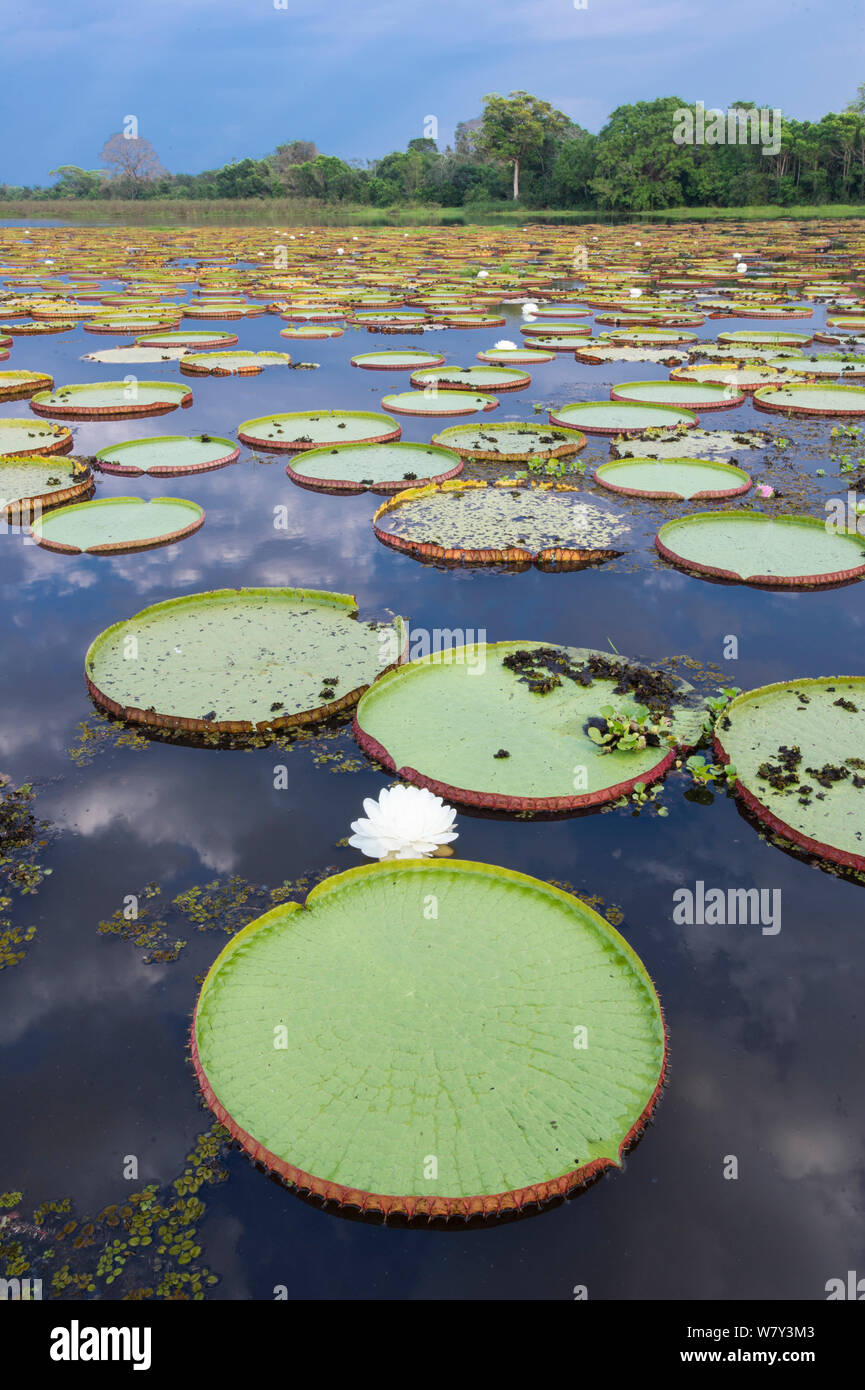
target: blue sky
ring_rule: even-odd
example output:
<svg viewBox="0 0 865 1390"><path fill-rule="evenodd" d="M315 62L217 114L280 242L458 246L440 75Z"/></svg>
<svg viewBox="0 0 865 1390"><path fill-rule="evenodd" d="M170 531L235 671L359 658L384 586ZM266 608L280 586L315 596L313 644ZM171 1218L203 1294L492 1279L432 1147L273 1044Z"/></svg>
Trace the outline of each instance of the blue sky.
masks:
<svg viewBox="0 0 865 1390"><path fill-rule="evenodd" d="M596 0L577 10L573 0L237 0L74 0L3 0L0 114L0 183L45 183L58 162L98 167L100 148L131 114L171 172L198 172L249 155L260 157L288 138L313 139L321 150L349 159L378 157L422 134L425 116L437 116L441 145L451 138L456 121L479 114L484 93L526 88L596 132L616 104L671 94L725 109L739 99L751 99L802 119L841 109L865 76L865 5L856 0Z"/></svg>

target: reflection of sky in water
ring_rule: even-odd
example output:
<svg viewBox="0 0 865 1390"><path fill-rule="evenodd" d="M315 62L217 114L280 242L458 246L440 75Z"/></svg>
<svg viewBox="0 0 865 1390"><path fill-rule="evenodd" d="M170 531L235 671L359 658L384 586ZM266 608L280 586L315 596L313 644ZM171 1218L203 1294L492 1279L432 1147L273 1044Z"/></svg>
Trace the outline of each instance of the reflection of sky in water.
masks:
<svg viewBox="0 0 865 1390"><path fill-rule="evenodd" d="M188 496L206 509L205 527L178 546L113 559L57 556L0 534L3 634L0 767L17 781L36 782L36 811L60 828L46 855L54 874L16 909L16 920L40 927L24 962L0 975L0 1038L5 1130L4 1187L26 1187L22 1210L70 1194L82 1215L124 1198L123 1155L139 1155L142 1181L170 1181L209 1119L200 1109L182 1049L197 985L225 938L188 929L189 946L172 966L145 966L134 946L96 932L96 925L153 880L169 895L232 872L263 885L359 859L338 844L362 803L387 783L372 769L337 775L313 764L311 749L222 752L152 744L144 750L109 747L80 769L65 754L91 710L83 682L83 651L105 626L174 594L241 585L306 585L357 594L362 619L405 613L414 627L484 629L489 640L534 638L655 658L681 652L724 666L723 678L744 688L796 675L861 672L861 587L816 594L781 594L712 585L665 567L651 552L652 522L673 513L633 503L628 561L576 574L453 572L419 564L375 542L370 519L381 498L320 496L289 483L284 456L242 452L239 464L195 477L138 479L99 476L96 496ZM460 814L459 855L559 879L623 907L623 930L658 984L671 1035L671 1083L647 1135L625 1166L579 1199L536 1220L443 1235L371 1227L326 1216L264 1180L240 1154L228 1157L229 1183L208 1191L202 1232L207 1263L223 1276L218 1297L268 1297L279 1282L294 1296L561 1297L585 1283L591 1297L823 1297L826 1279L855 1266L862 1248L860 981L865 960L862 889L809 868L765 843L723 797L706 807L686 803L676 777L665 790L666 821L619 811L548 823L509 822ZM75 426L75 453L86 454L119 440L203 430L233 438L238 422L273 411L330 407L373 410L397 379L351 370L349 356L384 345L375 335L348 331L342 339L295 344L294 358L322 363L320 371L267 373L252 379L190 380L195 406L160 418ZM671 920L673 888L700 880L713 885L782 888L783 927L773 938L752 927L676 927ZM504 399L488 420L533 419L532 404L606 398L618 369L579 365L568 355L534 369L530 391ZM58 385L112 376L80 357L102 341L78 329L66 336L16 340L8 365L52 372ZM802 445L787 451L801 467L825 466L830 427L773 421L747 405L723 415L723 427L766 426ZM422 344L460 365L520 324L518 307L504 329L425 333ZM228 324L246 348L280 347L278 318ZM401 415L402 438L426 441L443 423ZM784 460L765 473L764 454L751 454L745 466L783 487ZM590 440L582 456L589 471L609 457L607 440ZM721 660L726 636L739 637L739 661ZM739 1181L723 1180L724 1157L739 1156ZM148 366L154 379L177 380L175 364ZM289 770L287 791L274 791L274 766ZM28 419L27 402L14 402L1 415ZM658 375L650 363L628 367L628 377ZM288 524L276 528L273 508L283 506Z"/></svg>

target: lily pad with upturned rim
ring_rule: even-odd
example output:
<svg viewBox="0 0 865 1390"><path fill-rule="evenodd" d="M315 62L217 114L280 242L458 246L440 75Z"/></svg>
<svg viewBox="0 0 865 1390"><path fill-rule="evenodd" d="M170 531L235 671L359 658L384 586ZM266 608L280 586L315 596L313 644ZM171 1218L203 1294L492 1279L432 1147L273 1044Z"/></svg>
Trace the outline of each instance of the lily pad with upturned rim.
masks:
<svg viewBox="0 0 865 1390"><path fill-rule="evenodd" d="M135 497L111 497L61 507L34 521L30 531L35 543L46 549L62 553L104 555L135 552L175 543L194 533L204 524L205 514L201 506L185 499L166 497L146 500Z"/></svg>
<svg viewBox="0 0 865 1390"><path fill-rule="evenodd" d="M640 381L617 384L610 389L610 399L616 401L664 404L700 412L734 408L743 404L746 398L741 390L707 382L682 381L674 379L657 381Z"/></svg>
<svg viewBox="0 0 865 1390"><path fill-rule="evenodd" d="M450 416L465 415L492 411L498 407L499 401L492 395L459 389L441 390L436 389L428 394L422 390L393 393L382 397L381 403L384 408L400 414L423 416Z"/></svg>
<svg viewBox="0 0 865 1390"><path fill-rule="evenodd" d="M860 535L828 530L826 521L807 516L783 515L771 517L759 511L699 512L665 523L654 540L660 555L675 565L701 575L754 585L811 588L838 584L865 577L865 551Z"/></svg>
<svg viewBox="0 0 865 1390"><path fill-rule="evenodd" d="M640 750L604 752L588 733L588 721L609 704L618 709L640 703L630 689L615 694L616 685L629 683L627 659L587 649L545 646L542 642L509 641L441 651L414 660L379 678L362 699L355 714L354 735L367 753L405 781L426 787L451 802L511 812L560 813L605 805L667 774L680 751L699 741L702 716L695 690L684 681L671 682L676 695L669 707L675 746L661 745ZM575 670L594 662L601 674L585 685L565 675L545 693L537 693L520 674L523 654L554 653ZM506 758L495 757L502 748L510 755Z"/></svg>
<svg viewBox="0 0 865 1390"><path fill-rule="evenodd" d="M615 539L631 528L604 503L569 485L517 480L486 481L455 481L404 490L377 510L373 519L374 532L383 543L419 559L470 565L485 564L577 568L612 558L622 553Z"/></svg>
<svg viewBox="0 0 865 1390"><path fill-rule="evenodd" d="M781 386L760 388L754 395L754 403L757 408L767 411L810 416L858 417L865 416L865 388L855 386L795 383Z"/></svg>
<svg viewBox="0 0 865 1390"><path fill-rule="evenodd" d="M238 438L249 446L278 450L300 450L344 443L383 443L400 437L401 427L388 415L368 411L311 410L268 415L243 422L238 428Z"/></svg>
<svg viewBox="0 0 865 1390"><path fill-rule="evenodd" d="M596 481L609 490L630 496L661 499L686 500L718 500L744 494L752 487L752 481L748 474L738 467L715 460L628 458L608 462L599 466L594 475Z"/></svg>
<svg viewBox="0 0 865 1390"><path fill-rule="evenodd" d="M366 352L354 355L349 361L352 366L368 370L409 370L414 371L422 367L436 367L444 364L446 359L443 354L410 348L402 349L395 348L389 350Z"/></svg>
<svg viewBox="0 0 865 1390"><path fill-rule="evenodd" d="M100 471L127 476L177 476L213 470L229 465L238 459L240 450L231 440L217 436L200 437L190 436L163 436L125 441L102 449L94 455Z"/></svg>
<svg viewBox="0 0 865 1390"><path fill-rule="evenodd" d="M509 421L504 423L453 426L434 434L432 442L454 450L464 457L480 461L523 462L530 457L546 459L571 456L585 447L587 438L579 430Z"/></svg>
<svg viewBox="0 0 865 1390"><path fill-rule="evenodd" d="M26 418L0 418L0 458L58 454L63 454L71 450L73 439L71 431L68 427Z"/></svg>
<svg viewBox="0 0 865 1390"><path fill-rule="evenodd" d="M623 436L612 439L610 447L611 453L615 458L652 457L660 459L675 459L681 457L696 458L730 455L743 451L749 452L768 447L772 440L767 433L752 430L736 431L697 428L684 432L674 430L660 436L647 436L643 434L630 438Z"/></svg>
<svg viewBox="0 0 865 1390"><path fill-rule="evenodd" d="M348 444L304 451L296 466L286 465L286 472L294 483L313 490L344 494L359 494L364 492L387 493L444 481L457 476L463 468L463 461L456 452L436 445L402 441L380 444Z"/></svg>
<svg viewBox="0 0 865 1390"><path fill-rule="evenodd" d="M638 434L649 428L680 425L690 429L698 425L698 416L691 411L663 404L619 402L610 400L567 404L548 411L551 423L581 430L591 434L614 435Z"/></svg>
<svg viewBox="0 0 865 1390"><path fill-rule="evenodd" d="M410 377L411 385L421 390L431 384L436 384L447 390L460 390L486 392L522 390L531 384L531 375L503 366L486 365L466 368L448 367L419 369Z"/></svg>
<svg viewBox="0 0 865 1390"><path fill-rule="evenodd" d="M291 365L291 356L287 353L267 350L257 351L219 349L212 351L187 353L180 361L180 369L183 373L202 376L233 376L258 375L267 367L285 367Z"/></svg>
<svg viewBox="0 0 865 1390"><path fill-rule="evenodd" d="M778 835L810 853L853 870L865 872L865 677L811 678L775 683L742 693L731 702L715 732L715 749L720 761L734 764L737 777L734 789L752 813Z"/></svg>
<svg viewBox="0 0 865 1390"><path fill-rule="evenodd" d="M136 346L147 347L187 347L193 349L201 349L212 348L223 349L235 346L239 340L237 334L200 330L202 331L180 329L171 331L147 333L136 338Z"/></svg>
<svg viewBox="0 0 865 1390"><path fill-rule="evenodd" d="M660 1003L644 966L626 940L591 908L565 892L509 869L466 861L421 861L366 865L327 879L310 893L304 905L285 903L252 922L227 944L204 979L192 1024L192 1060L206 1103L251 1156L297 1188L342 1205L425 1218L495 1214L560 1197L620 1161L644 1127L661 1093L666 1063L666 1034ZM441 905L435 922L423 915L430 896ZM285 1048L273 1045L277 1024L284 1030ZM587 1047L575 1045L576 1029L586 1029ZM429 1155L436 1158L436 1177L430 1177Z"/></svg>
<svg viewBox="0 0 865 1390"><path fill-rule="evenodd" d="M28 520L51 508L84 498L93 491L93 478L89 467L83 461L69 457L51 458L44 455L12 455L0 457L0 516L13 523Z"/></svg>
<svg viewBox="0 0 865 1390"><path fill-rule="evenodd" d="M240 588L190 595L159 603L105 630L92 643L86 655L86 681L93 701L115 717L142 727L227 735L277 731L323 720L353 705L382 669L382 652L389 643L402 655L405 643L404 621L397 617L392 625L359 623L355 598L330 592L287 588Z"/></svg>
<svg viewBox="0 0 865 1390"><path fill-rule="evenodd" d="M52 389L54 384L53 377L46 373L22 370L11 370L9 371L0 371L0 402L5 402L29 398L38 392Z"/></svg>
<svg viewBox="0 0 865 1390"><path fill-rule="evenodd" d="M132 382L114 381L71 385L39 393L30 399L30 407L35 413L51 417L73 419L130 418L168 413L179 407L186 408L192 405L192 394L188 387L179 383L133 380Z"/></svg>

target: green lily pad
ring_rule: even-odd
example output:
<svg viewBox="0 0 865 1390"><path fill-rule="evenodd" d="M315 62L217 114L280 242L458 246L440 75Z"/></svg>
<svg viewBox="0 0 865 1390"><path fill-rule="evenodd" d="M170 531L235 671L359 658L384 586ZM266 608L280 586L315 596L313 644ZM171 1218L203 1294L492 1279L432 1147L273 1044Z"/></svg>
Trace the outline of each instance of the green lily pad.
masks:
<svg viewBox="0 0 865 1390"><path fill-rule="evenodd" d="M111 497L62 507L35 521L31 528L32 539L44 548L65 553L109 554L138 551L177 542L199 529L205 518L204 510L196 503L178 498L155 498L148 501L134 497Z"/></svg>
<svg viewBox="0 0 865 1390"><path fill-rule="evenodd" d="M192 404L192 394L187 386L176 382L134 381L115 381L65 386L52 391L42 391L31 399L30 408L38 414L70 419L112 417L110 418L145 416L168 413L180 406L187 407Z"/></svg>
<svg viewBox="0 0 865 1390"><path fill-rule="evenodd" d="M280 330L280 336L287 339L314 340L321 340L342 337L344 331L342 327L320 323L304 325L298 324Z"/></svg>
<svg viewBox="0 0 865 1390"><path fill-rule="evenodd" d="M799 359L779 358L772 358L768 366L782 369L787 375L808 375L817 377L838 378L844 379L848 377L858 379L865 377L865 355L825 354L818 357L803 357Z"/></svg>
<svg viewBox="0 0 865 1390"><path fill-rule="evenodd" d="M685 431L676 430L650 435L642 434L636 438L618 437L611 442L611 452L614 457L652 457L660 459L676 459L684 457L709 458L765 448L771 443L771 437L763 431L751 431L705 430L699 428Z"/></svg>
<svg viewBox="0 0 865 1390"><path fill-rule="evenodd" d="M435 367L441 365L446 361L442 354L416 349L392 349L357 354L351 358L351 365L368 370L415 370L421 367Z"/></svg>
<svg viewBox="0 0 865 1390"><path fill-rule="evenodd" d="M345 443L383 443L400 437L401 427L388 415L365 411L318 410L292 412L265 416L243 422L238 428L238 437L245 443L254 447L295 450Z"/></svg>
<svg viewBox="0 0 865 1390"><path fill-rule="evenodd" d="M465 390L443 390L433 389L428 395L426 391L406 391L383 396L381 402L385 409L398 413L422 416L463 415L494 410L500 404L494 396Z"/></svg>
<svg viewBox="0 0 865 1390"><path fill-rule="evenodd" d="M745 397L741 391L717 384L675 380L641 381L616 384L610 391L611 400L644 403L648 402L671 405L701 411L733 408L744 403Z"/></svg>
<svg viewBox="0 0 865 1390"><path fill-rule="evenodd" d="M525 423L509 422L505 423L462 425L450 427L433 435L433 442L454 450L464 457L482 461L523 462L527 457L550 458L571 456L586 446L586 436L577 430Z"/></svg>
<svg viewBox="0 0 865 1390"><path fill-rule="evenodd" d="M784 515L771 517L758 511L698 512L666 523L657 533L656 546L665 559L696 573L752 584L811 588L865 577L865 549L859 535L828 529L826 521L807 516Z"/></svg>
<svg viewBox="0 0 865 1390"><path fill-rule="evenodd" d="M10 401L30 398L37 392L52 388L54 383L52 377L48 374L34 371L14 370L0 371L0 401Z"/></svg>
<svg viewBox="0 0 865 1390"><path fill-rule="evenodd" d="M0 458L67 453L72 448L72 434L68 427L26 418L1 418L0 423Z"/></svg>
<svg viewBox="0 0 865 1390"><path fill-rule="evenodd" d="M754 394L754 404L761 409L792 414L859 417L865 415L865 388L840 385L816 384L794 384L763 388Z"/></svg>
<svg viewBox="0 0 865 1390"><path fill-rule="evenodd" d="M531 384L531 375L510 368L497 366L479 366L481 367L458 368L452 367L424 368L413 373L410 381L413 386L422 389L431 383L437 383L451 390L494 391L508 391L522 389Z"/></svg>
<svg viewBox="0 0 865 1390"><path fill-rule="evenodd" d="M321 491L356 494L367 491L388 493L449 479L458 475L464 466L461 457L454 451L431 444L398 441L384 444L349 444L304 451L296 466L287 465L286 472L292 480L302 486Z"/></svg>
<svg viewBox="0 0 865 1390"><path fill-rule="evenodd" d="M192 349L219 348L228 348L237 344L239 340L236 334L221 332L201 330L178 329L169 331L156 332L143 334L136 339L136 345L143 347L187 347Z"/></svg>
<svg viewBox="0 0 865 1390"><path fill-rule="evenodd" d="M608 434L634 434L649 428L680 425L690 428L697 425L697 416L690 411L668 405L653 403L630 403L611 400L569 404L550 411L549 416L552 423L581 430L587 433Z"/></svg>
<svg viewBox="0 0 865 1390"><path fill-rule="evenodd" d="M353 705L382 668L382 653L388 644L403 650L403 619L395 619L393 626L358 622L356 601L348 595L300 589L246 588L191 595L162 602L108 628L90 646L86 659L87 684L95 703L117 717L145 726L228 734L277 730L322 719Z"/></svg>
<svg viewBox="0 0 865 1390"><path fill-rule="evenodd" d="M506 811L561 812L602 805L629 794L638 782L649 783L663 776L675 762L675 749L692 746L700 737L701 715L693 688L683 682L651 679L658 674L632 667L624 658L580 648L549 647L539 642L510 641L432 652L382 676L360 701L355 718L355 735L363 748L403 780L426 787L453 802ZM588 734L589 723L607 705L619 709L645 704L672 717L673 747L664 742L631 751L604 752ZM537 661L540 690L533 690L527 662Z"/></svg>
<svg viewBox="0 0 865 1390"><path fill-rule="evenodd" d="M631 528L605 501L590 497L567 485L471 482L458 481L405 490L379 508L373 520L378 539L419 559L440 559L470 564L542 564L578 566L617 556L622 548L613 543Z"/></svg>
<svg viewBox="0 0 865 1390"><path fill-rule="evenodd" d="M749 475L738 467L717 461L684 458L676 459L629 458L600 465L594 475L597 482L613 491L648 498L669 498L686 500L726 498L746 493L752 485Z"/></svg>
<svg viewBox="0 0 865 1390"><path fill-rule="evenodd" d="M535 348L531 343L522 347L508 348L492 348L476 353L478 360L495 365L538 365L554 360L554 353Z"/></svg>
<svg viewBox="0 0 865 1390"><path fill-rule="evenodd" d="M193 1022L192 1060L207 1104L249 1153L294 1186L343 1205L426 1217L496 1213L559 1197L620 1160L655 1108L665 1072L665 1030L660 1004L646 969L626 940L584 902L527 875L481 863L422 861L367 865L327 879L310 893L304 906L285 903L247 925L221 952L203 983Z"/></svg>
<svg viewBox="0 0 865 1390"><path fill-rule="evenodd" d="M723 761L732 763L737 773L736 791L751 811L778 835L811 853L859 872L865 871L865 677L828 677L776 683L743 693L734 699L716 729L715 749Z"/></svg>
<svg viewBox="0 0 865 1390"><path fill-rule="evenodd" d="M128 476L175 476L213 470L235 462L239 456L239 449L231 440L216 436L166 436L125 441L102 449L94 456L101 471Z"/></svg>
<svg viewBox="0 0 865 1390"><path fill-rule="evenodd" d="M289 366L292 360L290 354L276 351L216 350L212 351L188 353L180 361L180 371L195 375L212 375L216 376L260 374L263 368L277 366Z"/></svg>
<svg viewBox="0 0 865 1390"><path fill-rule="evenodd" d="M766 346L795 346L810 343L812 334L788 331L776 331L747 329L718 333L718 344Z"/></svg>
<svg viewBox="0 0 865 1390"><path fill-rule="evenodd" d="M680 362L686 359L684 348L666 347L637 347L624 344L614 344L600 340L586 340L575 347L575 360L595 364L621 361L636 362Z"/></svg>
<svg viewBox="0 0 865 1390"><path fill-rule="evenodd" d="M39 515L43 511L86 496L93 490L93 481L89 466L72 457L50 458L40 455L0 456L0 516L16 522Z"/></svg>

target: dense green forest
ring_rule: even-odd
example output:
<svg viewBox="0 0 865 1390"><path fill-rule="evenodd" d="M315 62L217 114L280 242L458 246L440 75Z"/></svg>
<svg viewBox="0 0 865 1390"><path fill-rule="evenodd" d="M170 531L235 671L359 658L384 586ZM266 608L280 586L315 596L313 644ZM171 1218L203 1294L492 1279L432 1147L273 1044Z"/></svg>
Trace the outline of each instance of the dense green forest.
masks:
<svg viewBox="0 0 865 1390"><path fill-rule="evenodd" d="M674 137L684 109L697 110L676 96L616 107L598 135L587 132L549 104L525 92L486 96L482 115L457 126L453 145L442 150L428 134L409 141L406 149L363 164L320 153L311 141L293 139L262 159L248 158L197 174L168 174L148 140L125 131L111 136L100 153L101 167L90 170L64 164L52 171L57 180L47 187L16 187L0 184L0 199L158 199L195 200L299 197L386 209L414 204L454 208L518 199L522 207L647 212L666 208L849 203L865 202L865 86L841 113L827 113L818 122L790 120L778 112L772 122L772 140L752 143L758 109L764 111L764 131L768 129L771 109L742 100L730 107L755 114L750 138L745 142L745 120L724 143L710 143L711 112L705 112L706 143L680 143Z"/></svg>

